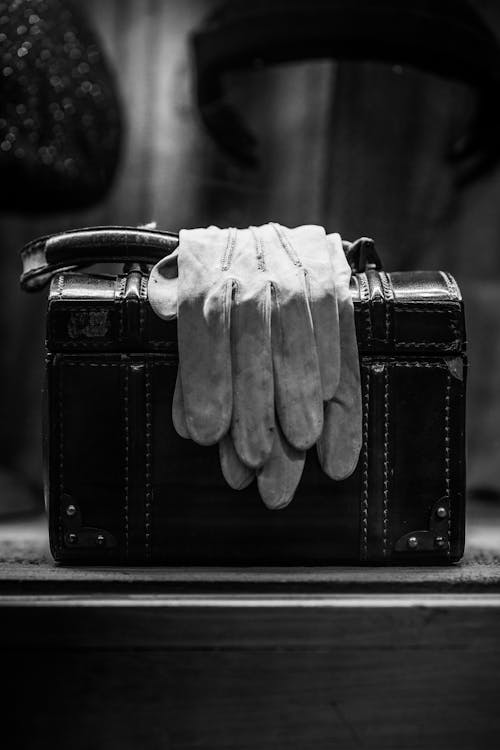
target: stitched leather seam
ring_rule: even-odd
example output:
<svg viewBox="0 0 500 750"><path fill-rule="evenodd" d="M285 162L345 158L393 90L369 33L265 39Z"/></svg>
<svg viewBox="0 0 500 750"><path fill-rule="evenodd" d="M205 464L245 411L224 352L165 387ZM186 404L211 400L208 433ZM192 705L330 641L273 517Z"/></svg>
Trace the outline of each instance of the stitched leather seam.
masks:
<svg viewBox="0 0 500 750"><path fill-rule="evenodd" d="M145 306L147 302L147 279L145 276L141 276L141 279L139 291L139 337L141 342L145 336L146 310Z"/></svg>
<svg viewBox="0 0 500 750"><path fill-rule="evenodd" d="M369 306L370 293L367 278L365 273L358 273L360 295L366 323L366 336L367 344L369 344L373 337L371 317Z"/></svg>
<svg viewBox="0 0 500 750"><path fill-rule="evenodd" d="M448 558L451 553L451 534L452 530L451 505L451 491L450 446L451 442L450 437L450 418L452 377L446 362L423 362L417 361L413 362L407 361L396 361L392 364L396 366L436 369L446 369L447 373L445 399L445 412L444 425L445 447L445 494L447 499L448 509L447 551Z"/></svg>
<svg viewBox="0 0 500 750"><path fill-rule="evenodd" d="M456 281L452 275L448 272L443 272L450 285L450 292L453 298L458 301L461 301L461 295L460 290Z"/></svg>
<svg viewBox="0 0 500 750"><path fill-rule="evenodd" d="M447 364L441 361L434 362L429 360L423 361L404 361L394 360L391 364L395 366L412 367L423 368L440 369L444 369L448 370Z"/></svg>
<svg viewBox="0 0 500 750"><path fill-rule="evenodd" d="M151 399L151 386L149 368L146 364L145 371L145 401L146 421L145 440L146 443L145 468L145 549L146 557L150 557L151 551L150 543L151 539L151 501L152 497L151 490Z"/></svg>
<svg viewBox="0 0 500 750"><path fill-rule="evenodd" d="M124 439L124 447L125 451L124 456L124 518L125 544L125 551L127 559L129 554L129 446L129 431L130 427L129 420L129 374L128 365L123 366L124 376Z"/></svg>
<svg viewBox="0 0 500 750"><path fill-rule="evenodd" d="M363 414L363 448L362 471L362 490L361 513L361 558L366 561L368 554L368 493L369 489L368 476L369 465L368 450L368 434L370 387L371 370L367 367L366 374L366 381L364 391Z"/></svg>
<svg viewBox="0 0 500 750"><path fill-rule="evenodd" d="M372 272L370 275L366 274L369 292L369 308L372 321L372 328L377 328L375 312L380 306L383 306L383 336L378 336L372 329L372 339L373 343L380 342L387 344L387 307L385 295L380 272Z"/></svg>
<svg viewBox="0 0 500 750"><path fill-rule="evenodd" d="M392 287L390 280L389 274L381 270L379 273L381 283L383 290L384 296L387 300L391 301L394 299L394 295Z"/></svg>
<svg viewBox="0 0 500 750"><path fill-rule="evenodd" d="M449 558L451 549L451 508L450 485L450 409L451 387L451 375L448 369L447 377L445 401L445 494L447 499L448 511L447 555Z"/></svg>
<svg viewBox="0 0 500 750"><path fill-rule="evenodd" d="M117 296L118 299L123 299L124 297L127 279L127 277L126 276L122 276L119 281Z"/></svg>
<svg viewBox="0 0 500 750"><path fill-rule="evenodd" d="M120 341L125 339L124 324L124 298L127 278L124 275L120 280L117 297L118 298L119 316L119 339Z"/></svg>
<svg viewBox="0 0 500 750"><path fill-rule="evenodd" d="M443 279L446 285L447 291L449 295L450 299L455 299L458 297L455 293L454 287L450 280L449 276L446 272L440 271L439 273L440 275Z"/></svg>
<svg viewBox="0 0 500 750"><path fill-rule="evenodd" d="M451 344L460 345L462 338L459 334L459 320L458 316L460 312L460 308L456 306L452 309L429 308L428 305L424 306L413 303L411 308L395 306L395 313L399 314L404 313L428 313L444 315L448 315L447 325L451 341L445 343ZM395 349L401 344L419 345L418 346L428 345L426 346L437 348L441 342L410 342L405 342L395 341Z"/></svg>
<svg viewBox="0 0 500 750"><path fill-rule="evenodd" d="M111 340L97 343L90 341L83 340L69 341L63 338L56 338L55 335L52 339L54 343L60 345L65 348L93 348L97 351L106 350L113 346L117 343ZM176 348L176 342L169 342L165 340L148 340L147 345L162 346L167 350L171 350Z"/></svg>
<svg viewBox="0 0 500 750"><path fill-rule="evenodd" d="M395 299L395 308L403 312L407 311L410 312L416 308L419 309L430 312L447 314L459 312L461 308L460 301L457 299L450 300L444 299L428 299L424 301L420 299L407 299L403 301L402 299Z"/></svg>
<svg viewBox="0 0 500 750"><path fill-rule="evenodd" d="M63 507L64 485L64 443L63 420L64 411L63 398L63 365L59 365L59 392L58 396L59 416L59 495L58 530L59 550L61 554L63 550L63 532L62 519Z"/></svg>
<svg viewBox="0 0 500 750"><path fill-rule="evenodd" d="M429 348L442 349L446 351L454 350L458 348L462 342L460 339L454 339L448 342L404 341L398 341L394 343L395 349L399 349L403 347L410 346L414 348Z"/></svg>
<svg viewBox="0 0 500 750"><path fill-rule="evenodd" d="M417 349L428 350L432 349L446 353L450 353L458 351L462 343L462 339L455 339L448 342L424 342L405 341L395 342L394 347L396 352L403 350L407 347ZM54 346L59 346L62 350L85 349L89 349L97 353L101 352L112 352L117 343L113 341L96 343L85 341L68 341L64 339L56 339L54 336L51 340ZM164 340L150 340L146 342L148 346L160 348L166 353L173 353L177 350L175 342L167 342ZM372 339L372 344L378 342L388 344L385 340Z"/></svg>
<svg viewBox="0 0 500 750"><path fill-rule="evenodd" d="M142 341L145 329L145 306L144 302L146 297L146 278L141 275L139 286L139 298L138 302L139 310L139 337Z"/></svg>
<svg viewBox="0 0 500 750"><path fill-rule="evenodd" d="M68 341L62 338L58 339L54 337L52 339L52 344L59 346L63 349L91 349L97 351L107 351L115 346L117 342L111 341L103 342L99 344L86 341Z"/></svg>
<svg viewBox="0 0 500 750"><path fill-rule="evenodd" d="M385 309L385 341L388 345L390 341L391 315L390 305L393 301L393 296L389 281L386 273L380 270L379 276L384 297Z"/></svg>
<svg viewBox="0 0 500 750"><path fill-rule="evenodd" d="M139 300L138 304L139 306L139 340L143 341L142 340L144 336L145 324L145 306L143 300Z"/></svg>
<svg viewBox="0 0 500 750"><path fill-rule="evenodd" d="M449 280L446 275L443 271L439 271L439 274L444 281L446 286L447 291L450 298L451 299L453 299L453 295Z"/></svg>
<svg viewBox="0 0 500 750"><path fill-rule="evenodd" d="M411 308L407 306L398 306L395 304L394 310L399 314L403 314L407 313L412 314L416 312L419 313L426 313L434 315L447 315L450 320L450 325L455 324L456 326L458 316L460 312L460 309L443 309L436 306L435 308L431 308L417 304L413 304Z"/></svg>
<svg viewBox="0 0 500 750"><path fill-rule="evenodd" d="M389 399L389 369L387 364L384 368L384 440L383 453L384 457L383 462L383 553L384 559L387 555L388 510L389 492Z"/></svg>
<svg viewBox="0 0 500 750"><path fill-rule="evenodd" d="M97 363L82 361L66 361L64 366L73 366L96 367L115 367L119 366L119 362L115 362Z"/></svg>
<svg viewBox="0 0 500 750"><path fill-rule="evenodd" d="M68 313L78 312L87 313L91 310L92 312L96 312L103 313L112 311L112 305L104 307L95 307L90 301L90 305L86 306L82 305L69 306L65 306L63 312Z"/></svg>
<svg viewBox="0 0 500 750"><path fill-rule="evenodd" d="M462 343L462 339L455 339L449 342L425 342L405 341L395 342L394 346L396 351L403 350L407 347L411 347L417 349L433 349L447 353L455 352L459 349ZM103 342L99 344L85 341L69 341L52 337L52 341L53 345L59 346L63 349L91 349L97 353L101 351L109 352L115 345L115 341ZM164 351L172 353L176 348L175 342L167 342L164 340L151 340L147 342L148 346L162 347ZM388 343L384 340L373 339L372 342L380 342L386 344Z"/></svg>
<svg viewBox="0 0 500 750"><path fill-rule="evenodd" d="M96 367L116 367L120 366L120 362L111 362L99 363L83 361L65 361L64 366L73 366ZM158 365L173 366L177 367L178 365L177 361L165 361L149 361L148 364L151 365Z"/></svg>
<svg viewBox="0 0 500 750"><path fill-rule="evenodd" d="M431 368L448 369L447 365L440 361L433 361L429 360L421 361L416 360L414 361L399 360L395 359L390 364L394 366L417 367ZM82 361L65 361L64 366L108 367L119 366L120 362L114 362L98 363ZM173 361L162 361L151 361L147 363L154 366L154 365L177 366L177 362ZM376 361L372 361L370 357L365 357L364 360L367 365L370 366L377 363ZM382 360L381 365L387 364L388 363Z"/></svg>

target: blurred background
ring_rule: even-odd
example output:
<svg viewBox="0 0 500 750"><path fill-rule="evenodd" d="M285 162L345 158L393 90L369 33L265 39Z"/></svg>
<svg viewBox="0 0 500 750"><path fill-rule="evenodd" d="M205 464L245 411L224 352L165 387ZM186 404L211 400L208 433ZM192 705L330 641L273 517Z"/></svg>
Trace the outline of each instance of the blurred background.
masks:
<svg viewBox="0 0 500 750"><path fill-rule="evenodd" d="M407 67L373 62L340 62L330 59L287 63L228 74L225 84L228 97L259 139L260 166L252 170L237 164L213 143L201 123L194 97L189 35L218 3L207 0L87 0L79 5L108 62L121 106L122 144L117 169L109 191L96 195L91 206L60 208L43 201L27 210L22 198L0 202L0 511L4 516L41 509L41 388L43 380L46 294L26 295L19 290L19 250L28 241L43 234L90 225L157 223L159 228L174 230L210 224L244 226L272 220L291 226L315 222L352 240L363 234L373 237L387 270L444 269L455 275L465 298L468 323L470 366L468 417L469 485L470 495L500 501L500 168L495 168L464 187L457 184L454 168L445 157L451 140L465 130L474 106L474 92L467 86ZM471 4L500 40L500 5L492 0L474 0ZM0 3L5 13L17 3ZM9 192L4 170L3 191Z"/></svg>

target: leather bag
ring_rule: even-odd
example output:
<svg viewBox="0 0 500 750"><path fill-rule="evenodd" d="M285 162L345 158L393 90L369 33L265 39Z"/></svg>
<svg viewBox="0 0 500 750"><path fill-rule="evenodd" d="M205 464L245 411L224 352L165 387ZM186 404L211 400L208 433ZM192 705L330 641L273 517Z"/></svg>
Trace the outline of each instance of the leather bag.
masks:
<svg viewBox="0 0 500 750"><path fill-rule="evenodd" d="M176 234L145 229L104 227L67 232L35 240L23 249L22 287L33 292L51 280L47 319L47 360L45 441L46 493L52 555L63 563L206 565L327 565L339 562L402 563L450 563L463 555L465 511L465 391L467 363L463 304L457 284L449 274L442 271L384 272L371 240L343 244L353 272L351 283L361 369L363 408L363 444L358 466L350 478L336 483L321 471L314 449L308 452L304 474L292 504L282 511L269 511L261 502L254 483L242 491L232 490L224 481L219 465L217 447L207 448L179 438L172 424L171 409L177 369L176 321L164 321L155 315L146 299L150 266L177 247ZM82 268L103 261L125 264L117 275L87 272Z"/></svg>

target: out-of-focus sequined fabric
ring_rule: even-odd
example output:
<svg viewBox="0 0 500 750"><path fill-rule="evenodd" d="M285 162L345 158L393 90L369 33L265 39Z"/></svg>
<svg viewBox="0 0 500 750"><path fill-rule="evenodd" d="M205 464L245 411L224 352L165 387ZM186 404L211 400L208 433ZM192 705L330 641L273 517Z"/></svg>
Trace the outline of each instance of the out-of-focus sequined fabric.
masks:
<svg viewBox="0 0 500 750"><path fill-rule="evenodd" d="M122 127L120 109L114 81L97 39L79 9L65 0L15 0L8 2L0 1L0 176L3 186L0 210L31 212L75 208L95 202L110 186L119 158Z"/></svg>

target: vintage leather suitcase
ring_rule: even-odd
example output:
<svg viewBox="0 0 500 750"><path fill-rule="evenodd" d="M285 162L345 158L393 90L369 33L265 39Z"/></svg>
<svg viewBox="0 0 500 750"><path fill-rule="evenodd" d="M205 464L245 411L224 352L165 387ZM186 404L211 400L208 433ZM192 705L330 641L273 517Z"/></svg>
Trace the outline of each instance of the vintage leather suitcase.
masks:
<svg viewBox="0 0 500 750"><path fill-rule="evenodd" d="M384 273L369 240L345 245L349 260L356 269L351 282L362 375L363 413L363 445L357 471L346 481L334 482L321 472L314 449L309 452L300 486L289 508L272 512L263 505L254 485L238 493L227 486L220 472L217 447L205 448L177 436L171 421L171 406L177 366L176 325L158 319L147 302L147 281L150 264L169 253L177 244L176 234L125 228L98 228L65 233L31 242L23 251L24 272L21 284L28 289L40 288L52 275L47 318L46 453L46 500L49 516L51 550L56 560L67 563L159 563L175 565L326 565L338 562L443 563L459 560L464 548L465 414L466 363L463 304L457 284L449 274L438 271ZM124 272L113 275L81 272L78 268L103 260L125 262Z"/></svg>

